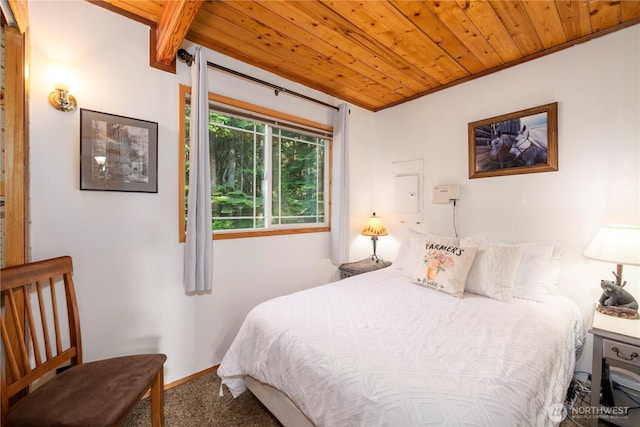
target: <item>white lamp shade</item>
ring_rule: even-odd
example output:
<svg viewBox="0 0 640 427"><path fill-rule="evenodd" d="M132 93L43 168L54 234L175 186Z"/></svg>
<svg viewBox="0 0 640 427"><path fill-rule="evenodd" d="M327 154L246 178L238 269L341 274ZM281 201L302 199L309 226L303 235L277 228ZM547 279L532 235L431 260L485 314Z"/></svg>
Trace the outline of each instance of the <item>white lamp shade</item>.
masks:
<svg viewBox="0 0 640 427"><path fill-rule="evenodd" d="M619 225L604 225L596 235L584 251L582 255L587 258L624 265L640 265L640 227Z"/></svg>

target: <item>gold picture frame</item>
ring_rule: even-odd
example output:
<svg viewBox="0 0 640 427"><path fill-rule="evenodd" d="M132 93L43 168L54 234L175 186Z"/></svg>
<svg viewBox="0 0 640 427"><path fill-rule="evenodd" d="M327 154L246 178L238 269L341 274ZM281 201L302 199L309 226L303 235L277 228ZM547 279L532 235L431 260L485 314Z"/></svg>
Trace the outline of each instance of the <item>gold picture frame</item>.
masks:
<svg viewBox="0 0 640 427"><path fill-rule="evenodd" d="M557 102L539 106L469 123L468 128L469 160L469 178L478 178L554 171L558 171L557 120Z"/></svg>

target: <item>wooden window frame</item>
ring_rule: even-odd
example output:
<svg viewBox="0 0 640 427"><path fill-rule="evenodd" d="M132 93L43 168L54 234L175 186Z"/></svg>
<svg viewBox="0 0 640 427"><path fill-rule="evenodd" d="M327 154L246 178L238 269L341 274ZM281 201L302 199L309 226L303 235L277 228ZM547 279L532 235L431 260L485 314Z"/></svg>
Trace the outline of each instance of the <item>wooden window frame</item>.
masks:
<svg viewBox="0 0 640 427"><path fill-rule="evenodd" d="M329 232L331 228L331 207L332 179L333 162L332 153L333 141L331 138L328 147L328 186L326 191L327 225L318 227L296 227L276 229L245 230L234 232L212 232L212 240L221 240L255 237L299 234L325 232ZM178 204L179 242L186 242L185 205L185 144L186 126L185 113L187 95L191 93L191 87L184 85L179 85L179 109L180 113L179 132L179 151L178 155L179 167L179 191ZM289 122L320 129L332 133L333 127L297 117L259 106L220 95L209 93L208 98L210 102L223 104L230 107L248 111Z"/></svg>

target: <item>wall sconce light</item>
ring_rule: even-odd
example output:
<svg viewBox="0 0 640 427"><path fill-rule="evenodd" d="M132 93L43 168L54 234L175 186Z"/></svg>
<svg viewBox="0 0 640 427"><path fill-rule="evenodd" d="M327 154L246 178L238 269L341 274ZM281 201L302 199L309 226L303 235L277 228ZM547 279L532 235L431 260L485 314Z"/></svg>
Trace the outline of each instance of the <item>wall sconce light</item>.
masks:
<svg viewBox="0 0 640 427"><path fill-rule="evenodd" d="M60 111L67 112L71 112L75 110L77 106L77 102L74 96L70 94L68 86L60 83L55 83L54 91L50 93L49 98L49 103L55 108Z"/></svg>

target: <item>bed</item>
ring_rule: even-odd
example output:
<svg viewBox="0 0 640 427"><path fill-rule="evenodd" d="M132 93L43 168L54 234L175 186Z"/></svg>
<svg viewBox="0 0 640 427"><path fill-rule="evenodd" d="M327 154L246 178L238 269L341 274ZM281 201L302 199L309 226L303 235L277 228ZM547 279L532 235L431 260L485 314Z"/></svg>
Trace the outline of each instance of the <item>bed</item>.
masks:
<svg viewBox="0 0 640 427"><path fill-rule="evenodd" d="M250 388L284 425L353 426L494 425L555 425L574 369L576 353L583 344L585 333L579 311L569 299L548 290L542 296L532 293L526 298L517 290L518 278L535 276L530 261L540 250L513 249L514 245L481 243L455 239L456 248L477 246L475 259L464 275L465 286L469 285L475 275L493 272L487 282L510 286L511 293L506 302L500 291L472 288L457 297L448 292L419 284L414 274L427 264L423 249L425 236L417 234L413 249L404 243L395 266L363 274L267 301L257 306L249 313L218 369L222 383L236 397ZM506 260L505 251L491 252L494 247L510 247L518 262ZM552 269L553 246L544 260ZM544 286L548 288L550 274L547 268ZM509 275L503 272L505 263L511 265ZM500 266L481 269L499 260ZM450 242L444 247L452 251Z"/></svg>

